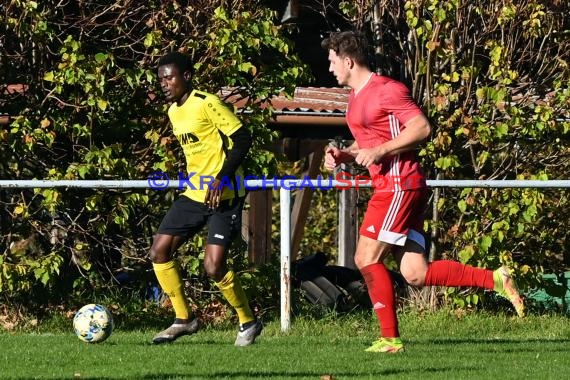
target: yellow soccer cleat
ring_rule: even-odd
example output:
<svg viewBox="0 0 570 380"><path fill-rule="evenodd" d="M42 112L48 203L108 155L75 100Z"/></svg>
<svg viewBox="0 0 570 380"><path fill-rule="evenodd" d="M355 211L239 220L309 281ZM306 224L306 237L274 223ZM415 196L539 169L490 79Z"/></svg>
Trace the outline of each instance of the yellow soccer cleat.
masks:
<svg viewBox="0 0 570 380"><path fill-rule="evenodd" d="M366 352L381 353L396 353L404 351L404 347L402 342L400 338L396 337L397 338L381 338L373 343L370 347L365 350Z"/></svg>
<svg viewBox="0 0 570 380"><path fill-rule="evenodd" d="M520 295L513 278L512 277L508 268L504 266L493 272L494 287L494 291L499 295L509 300L512 304L519 317L524 317L525 311L524 303Z"/></svg>

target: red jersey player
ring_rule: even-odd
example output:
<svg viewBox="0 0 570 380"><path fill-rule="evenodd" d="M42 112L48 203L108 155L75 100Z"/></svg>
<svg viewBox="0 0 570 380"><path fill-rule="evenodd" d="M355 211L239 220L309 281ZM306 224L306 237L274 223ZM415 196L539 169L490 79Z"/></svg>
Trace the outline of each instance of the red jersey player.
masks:
<svg viewBox="0 0 570 380"><path fill-rule="evenodd" d="M359 233L360 235L355 255L355 263L365 280L373 307L379 322L380 336L366 351L371 352L398 352L404 349L399 333L395 304L395 293L389 273L383 262L387 255L393 254L403 276L411 286L470 286L493 290L510 300L519 316L524 316L524 304L506 266L494 271L465 265L458 262L446 260L427 262L425 252L425 239L423 233L423 213L427 199L426 182L419 163L413 150L430 136L431 128L429 122L415 102L404 84L390 78L373 73L368 65L366 40L362 34L347 31L333 33L322 42L322 47L328 51L329 71L333 73L339 84L351 87L346 117L349 128L356 141L346 149L328 147L325 156L325 167L330 170L343 163L355 162L367 168L374 183L374 192L368 204Z"/></svg>

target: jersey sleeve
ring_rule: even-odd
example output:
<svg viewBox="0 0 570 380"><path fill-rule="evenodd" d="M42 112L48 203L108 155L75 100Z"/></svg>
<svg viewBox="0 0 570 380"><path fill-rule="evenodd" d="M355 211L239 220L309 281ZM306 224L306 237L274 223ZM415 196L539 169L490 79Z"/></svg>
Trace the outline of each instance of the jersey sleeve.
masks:
<svg viewBox="0 0 570 380"><path fill-rule="evenodd" d="M232 109L219 98L212 95L207 97L205 107L205 111L215 128L222 132L225 136L230 136L242 126L240 119L236 116Z"/></svg>
<svg viewBox="0 0 570 380"><path fill-rule="evenodd" d="M405 125L407 121L408 121L414 117L423 113L417 104L411 96L409 89L404 84L394 81L389 84L389 85L385 92L386 96L386 100L387 110L395 116L399 121L401 125Z"/></svg>

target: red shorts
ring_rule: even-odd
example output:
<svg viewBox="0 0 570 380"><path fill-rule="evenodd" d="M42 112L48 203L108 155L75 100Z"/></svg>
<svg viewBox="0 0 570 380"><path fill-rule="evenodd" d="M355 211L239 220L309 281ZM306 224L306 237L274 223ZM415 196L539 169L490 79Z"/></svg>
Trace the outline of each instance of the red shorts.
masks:
<svg viewBox="0 0 570 380"><path fill-rule="evenodd" d="M380 192L374 193L369 202L359 231L360 235L376 240L399 246L404 246L406 239L410 239L421 245L425 250L425 238L423 234L424 210L426 203L426 189L419 189L415 190L411 190L392 192Z"/></svg>

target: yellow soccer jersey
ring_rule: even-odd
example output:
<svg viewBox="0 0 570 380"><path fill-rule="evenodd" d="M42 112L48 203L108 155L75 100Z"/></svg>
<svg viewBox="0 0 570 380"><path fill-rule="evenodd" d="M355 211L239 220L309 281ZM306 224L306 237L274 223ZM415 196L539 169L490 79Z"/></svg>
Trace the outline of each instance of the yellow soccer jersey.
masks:
<svg viewBox="0 0 570 380"><path fill-rule="evenodd" d="M208 184L212 182L223 166L227 151L231 149L233 143L229 137L243 125L233 112L215 95L200 91L193 90L183 105L179 107L175 102L169 107L168 115L173 127L173 132L183 148L187 166L184 181L187 189L182 194L193 200L204 203L208 187ZM245 195L242 171L240 167L236 173L240 180L235 184L234 179L223 178L222 182L225 186L221 199L233 199L237 191L240 197Z"/></svg>

